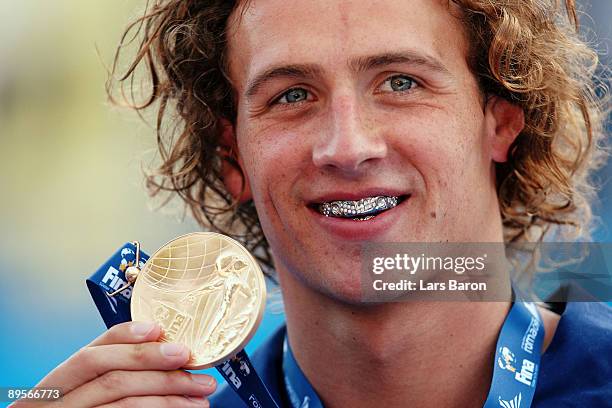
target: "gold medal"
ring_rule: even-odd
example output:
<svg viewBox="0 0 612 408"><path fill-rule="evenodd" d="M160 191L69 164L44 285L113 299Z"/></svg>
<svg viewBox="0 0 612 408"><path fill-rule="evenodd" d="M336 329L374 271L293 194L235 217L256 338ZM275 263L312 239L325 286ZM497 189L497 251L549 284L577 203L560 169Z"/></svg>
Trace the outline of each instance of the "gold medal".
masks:
<svg viewBox="0 0 612 408"><path fill-rule="evenodd" d="M131 301L132 320L145 321L154 321L160 324L164 332L163 341L183 343L191 349L191 359L186 369L201 369L214 366L240 352L252 337L261 321L265 306L266 290L263 273L253 256L238 242L221 234L209 232L199 232L181 236L166 244L151 256L137 276L130 280L135 281Z"/></svg>

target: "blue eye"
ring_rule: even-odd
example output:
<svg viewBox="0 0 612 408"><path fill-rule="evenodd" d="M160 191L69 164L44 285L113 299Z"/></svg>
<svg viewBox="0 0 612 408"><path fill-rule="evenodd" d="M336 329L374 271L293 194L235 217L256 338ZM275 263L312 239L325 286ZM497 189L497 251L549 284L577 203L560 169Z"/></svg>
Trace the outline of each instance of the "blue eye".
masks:
<svg viewBox="0 0 612 408"><path fill-rule="evenodd" d="M394 75L385 80L384 84L388 84L388 87L394 92L400 92L407 91L411 89L416 85L415 81L411 78L405 75Z"/></svg>
<svg viewBox="0 0 612 408"><path fill-rule="evenodd" d="M278 98L276 102L282 104L295 103L307 100L308 93L305 89L301 88L294 88L287 91Z"/></svg>

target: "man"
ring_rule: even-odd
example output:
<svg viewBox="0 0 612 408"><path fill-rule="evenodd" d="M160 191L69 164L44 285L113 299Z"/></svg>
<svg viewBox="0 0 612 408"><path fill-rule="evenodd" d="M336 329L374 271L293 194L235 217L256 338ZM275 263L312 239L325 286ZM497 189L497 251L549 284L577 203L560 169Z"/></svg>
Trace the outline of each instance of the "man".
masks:
<svg viewBox="0 0 612 408"><path fill-rule="evenodd" d="M176 107L183 129L170 146L162 145L161 178L151 177L152 186L179 192L200 222L237 235L265 261L269 261L281 286L286 313L286 339L304 376L325 407L483 407L491 386L497 340L511 302L408 302L364 304L361 297L361 245L370 242L505 242L540 238L553 225L574 225L583 230L588 227L588 173L599 164L597 101L589 91L594 54L569 27L575 13L573 2L567 1L567 16L551 1L503 1L387 0L383 1L255 0L247 1L167 1L156 5L134 27L144 22L144 39L126 80L145 59L154 75L151 98L141 108L161 99L160 119L168 107ZM215 387L206 378L175 371L189 358L187 349L156 343L160 328L139 323L116 326L43 379L42 385L64 386L66 406L207 406L195 396L208 396ZM541 308L546 335L533 407L583 406L604 407L612 398L609 336L611 311L599 304L569 304L563 317ZM292 407L283 371L283 328L254 357L255 366L279 403ZM377 216L327 216L321 213L325 204L381 197L392 200ZM213 407L242 406L227 388L211 399ZM225 202L228 220L218 208ZM293 401L308 406L312 399Z"/></svg>

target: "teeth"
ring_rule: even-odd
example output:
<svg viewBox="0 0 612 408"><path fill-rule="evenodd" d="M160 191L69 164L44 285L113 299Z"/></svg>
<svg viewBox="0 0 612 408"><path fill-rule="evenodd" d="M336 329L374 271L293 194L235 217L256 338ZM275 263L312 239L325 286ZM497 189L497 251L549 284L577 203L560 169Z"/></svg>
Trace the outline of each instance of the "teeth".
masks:
<svg viewBox="0 0 612 408"><path fill-rule="evenodd" d="M380 196L373 197L369 197L354 201L338 201L326 202L319 205L319 212L324 215L337 217L352 218L358 220L366 220L371 218L378 213L395 207L398 203L398 197Z"/></svg>
<svg viewBox="0 0 612 408"><path fill-rule="evenodd" d="M374 215L367 215L369 216L361 217L357 217L353 218L353 220L358 221L365 221L374 218Z"/></svg>

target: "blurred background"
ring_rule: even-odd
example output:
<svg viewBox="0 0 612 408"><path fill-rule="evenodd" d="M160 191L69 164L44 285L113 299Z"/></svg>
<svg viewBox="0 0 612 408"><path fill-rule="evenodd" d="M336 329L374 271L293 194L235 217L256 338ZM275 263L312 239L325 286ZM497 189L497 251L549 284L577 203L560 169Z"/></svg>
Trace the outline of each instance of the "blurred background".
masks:
<svg viewBox="0 0 612 408"><path fill-rule="evenodd" d="M132 113L109 106L105 95L106 65L111 63L115 48L125 25L145 5L142 0L110 0L103 2L68 0L45 1L27 0L18 1L0 0L0 265L0 386L32 386L53 368L106 329L85 287L85 280L125 241L138 239L150 253L175 236L200 229L178 206L155 212L145 193L141 168L154 157L155 145L153 131ZM607 51L612 43L612 2L608 0L582 1L582 9L592 17L582 16L582 23L593 33L589 36L600 51L604 62L611 63ZM612 164L601 171L600 201L595 209L603 222L595 237L600 242L611 242L612 208ZM283 319L282 313L267 311L263 325L247 348L251 352Z"/></svg>

